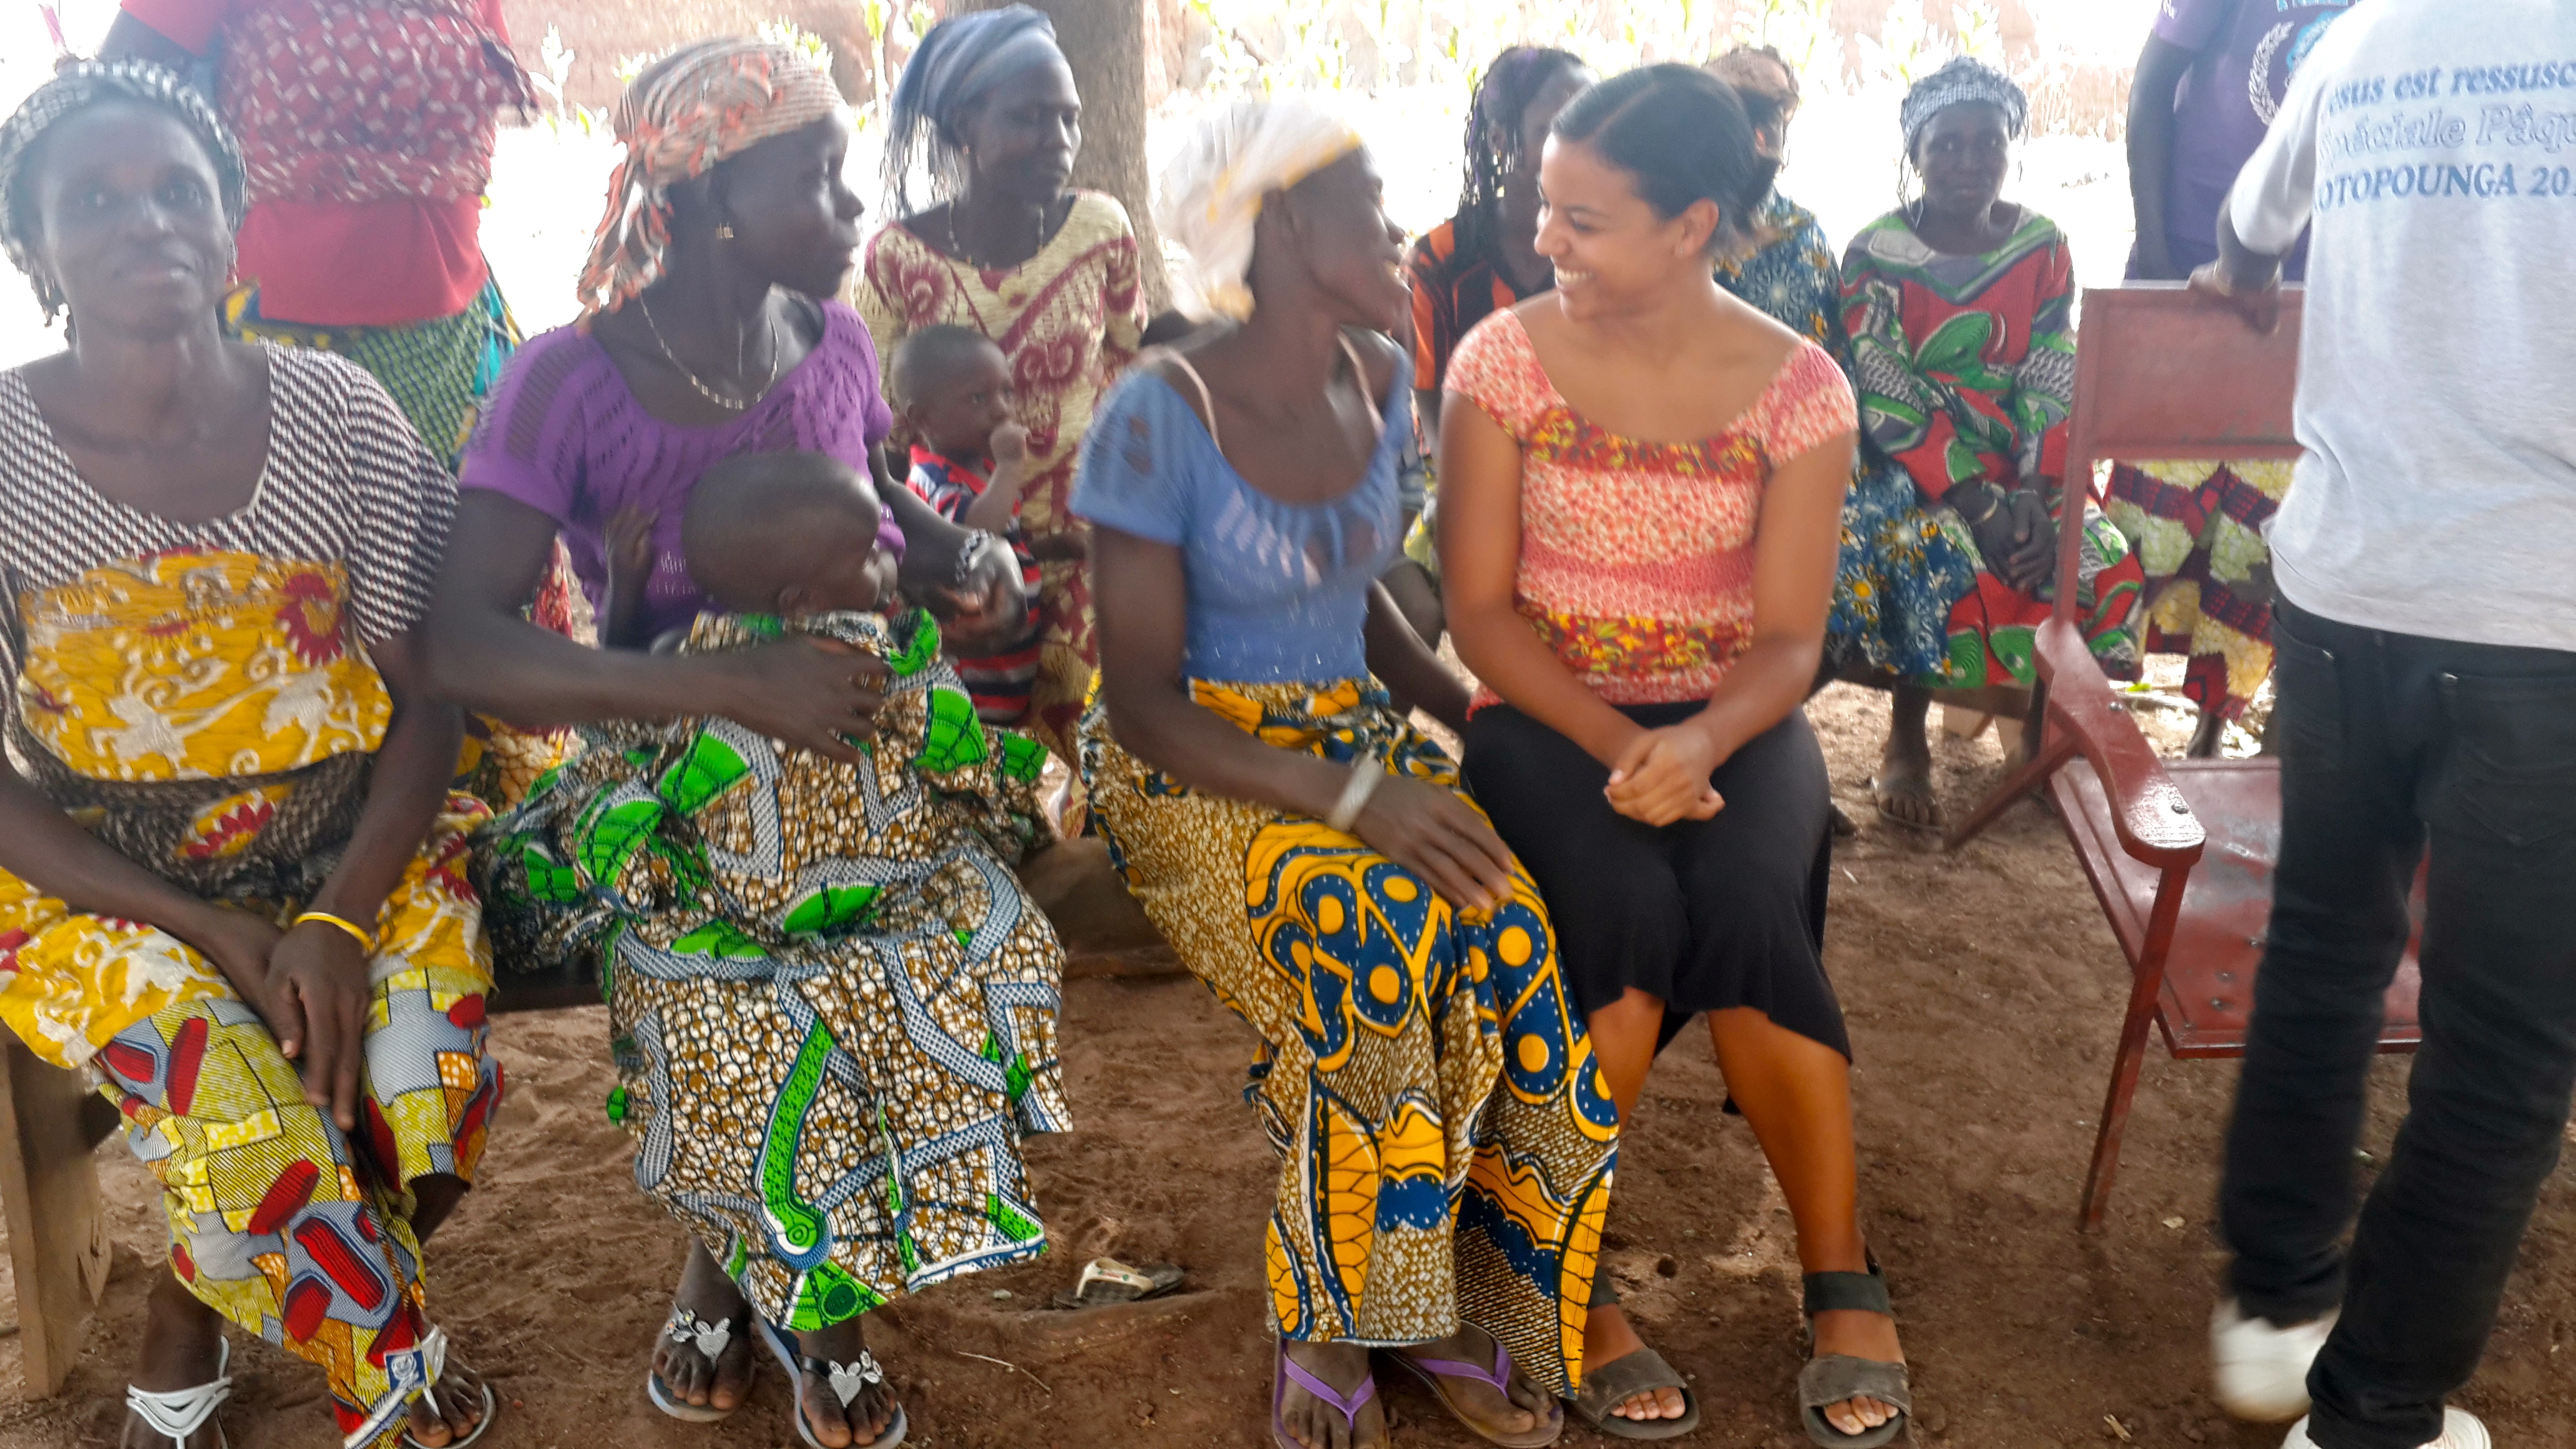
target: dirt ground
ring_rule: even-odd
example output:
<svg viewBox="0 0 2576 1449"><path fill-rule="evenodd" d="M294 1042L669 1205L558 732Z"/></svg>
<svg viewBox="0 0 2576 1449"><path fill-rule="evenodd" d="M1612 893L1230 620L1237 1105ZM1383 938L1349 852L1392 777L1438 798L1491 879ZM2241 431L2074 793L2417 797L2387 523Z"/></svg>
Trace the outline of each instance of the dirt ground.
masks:
<svg viewBox="0 0 2576 1449"><path fill-rule="evenodd" d="M2028 804L1960 855L1874 823L1838 854L1828 949L1854 1037L1865 1220L1893 1283L1920 1406L1918 1443L1993 1449L2202 1445L2271 1449L2283 1431L2230 1425L2205 1392L2204 1327L2219 1258L2210 1230L2214 1167L2233 1066L2148 1057L2107 1231L2079 1237L2074 1214L2126 989L2114 944L2052 819ZM1258 1237L1273 1169L1237 1092L1253 1039L1187 977L1072 982L1062 1025L1078 1131L1031 1146L1036 1190L1058 1247L1037 1265L951 1284L881 1312L870 1324L924 1446L1260 1446L1270 1383ZM494 1040L513 1084L479 1188L434 1245L433 1304L462 1355L498 1380L506 1400L491 1449L793 1446L784 1379L768 1367L746 1408L717 1428L676 1424L647 1405L640 1380L682 1255L676 1231L631 1185L627 1140L607 1122L603 1010L501 1019ZM1696 1381L1707 1423L1692 1442L1762 1449L1800 1445L1789 1402L1801 1354L1789 1219L1747 1129L1727 1115L1705 1035L1692 1032L1665 1057L1626 1143L1606 1256L1648 1338ZM2576 1442L2576 1402L2557 1350L2576 1333L2576 1202L2556 1188L2545 1195L2483 1370L2460 1399L2516 1449ZM19 1401L15 1337L0 1337L0 1446L37 1449L113 1444L126 1363L164 1242L151 1182L119 1145L101 1150L118 1248L107 1299L67 1392L40 1404ZM326 1449L336 1443L316 1371L263 1345L237 1345L230 1442L245 1449ZM1187 1265L1190 1290L1168 1301L1074 1315L1038 1307L1090 1255ZM1841 803L1864 822L1884 698L1837 687L1814 704ZM1964 811L2002 769L1993 736L1939 742L1943 806ZM1400 1444L1461 1449L1475 1443L1409 1383L1386 1382ZM2384 1060L2366 1151L2379 1158L2393 1130L2406 1066ZM2146 719L2170 751L2188 719L2148 709ZM15 1315L0 1275L0 1324ZM1563 1443L1603 1442L1574 1426Z"/></svg>

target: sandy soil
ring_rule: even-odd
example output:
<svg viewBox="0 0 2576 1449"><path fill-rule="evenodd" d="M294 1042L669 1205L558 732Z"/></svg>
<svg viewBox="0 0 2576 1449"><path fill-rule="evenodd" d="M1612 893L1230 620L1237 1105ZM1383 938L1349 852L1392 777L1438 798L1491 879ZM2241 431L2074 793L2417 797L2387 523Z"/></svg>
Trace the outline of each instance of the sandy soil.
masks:
<svg viewBox="0 0 2576 1449"><path fill-rule="evenodd" d="M1923 1442L1988 1449L2278 1444L2281 1430L2229 1425L2206 1396L2201 1336L2219 1257L2209 1234L2215 1155L2233 1067L2148 1057L2107 1232L2081 1238L2073 1219L2125 989L2113 943L2052 820L2029 805L1957 857L1905 833L1871 827L1838 858L1828 952L1859 1053L1857 1088L1867 1225L1891 1275L1914 1369ZM871 1321L924 1446L1258 1445L1270 1384L1257 1240L1272 1170L1237 1091L1252 1039L1190 979L1079 980L1068 989L1064 1035L1079 1131L1034 1145L1032 1166L1058 1251L1028 1269L953 1283ZM626 1139L605 1121L604 1012L503 1018L495 1039L514 1082L481 1187L435 1245L438 1314L468 1360L498 1377L508 1400L492 1449L587 1449L598 1444L743 1449L794 1444L782 1376L764 1369L752 1402L720 1428L678 1425L648 1407L639 1380L681 1256L676 1233L630 1185ZM1652 1341L1697 1381L1708 1424L1692 1443L1798 1446L1788 1400L1802 1354L1787 1212L1742 1121L1721 1114L1722 1085L1702 1034L1688 1033L1661 1064L1627 1146L1607 1257ZM162 1240L148 1177L114 1144L101 1151L119 1249L107 1300L67 1393L19 1403L16 1346L0 1337L0 1446L51 1449L113 1444L124 1368ZM2556 1189L2545 1195L2484 1368L2461 1399L2515 1446L2566 1443L2576 1408L2556 1351L2576 1330L2576 1204ZM240 1386L226 1420L237 1447L323 1449L336 1443L315 1370L256 1343L235 1355ZM1161 1303L1072 1315L1038 1305L1096 1252L1189 1266L1190 1291ZM1884 700L1838 688L1815 705L1844 808L1864 819ZM1993 738L1940 742L1944 806L1963 810L2002 769ZM1473 1445L1409 1384L1388 1383L1402 1445ZM2366 1150L2384 1154L2406 1067L2387 1061ZM2188 721L2144 712L2168 750ZM0 1277L0 1323L15 1316Z"/></svg>

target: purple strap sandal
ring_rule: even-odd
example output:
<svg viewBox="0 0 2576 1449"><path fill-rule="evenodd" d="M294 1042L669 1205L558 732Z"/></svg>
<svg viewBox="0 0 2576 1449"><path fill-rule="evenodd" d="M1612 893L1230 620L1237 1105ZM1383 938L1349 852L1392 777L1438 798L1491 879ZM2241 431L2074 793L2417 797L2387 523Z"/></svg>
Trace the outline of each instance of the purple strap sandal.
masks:
<svg viewBox="0 0 2576 1449"><path fill-rule="evenodd" d="M1349 1425L1353 1442L1358 1440L1357 1416L1377 1394L1373 1376L1365 1380L1346 1396L1296 1364L1287 1355L1286 1344L1283 1339L1277 1346L1271 1431L1275 1449L1302 1449L1297 1440L1286 1431L1281 1415L1286 1385L1292 1380L1309 1393L1344 1416Z"/></svg>
<svg viewBox="0 0 2576 1449"><path fill-rule="evenodd" d="M1445 1379L1469 1379L1486 1384L1508 1400L1512 1363L1507 1349L1497 1339L1493 1366L1490 1371L1471 1363L1414 1357L1398 1350L1392 1356L1425 1383L1458 1422L1487 1441L1511 1449L1540 1449L1555 1442L1564 1429L1563 1411L1551 1401L1545 1414L1534 1428L1519 1434L1507 1434L1479 1424L1451 1398Z"/></svg>

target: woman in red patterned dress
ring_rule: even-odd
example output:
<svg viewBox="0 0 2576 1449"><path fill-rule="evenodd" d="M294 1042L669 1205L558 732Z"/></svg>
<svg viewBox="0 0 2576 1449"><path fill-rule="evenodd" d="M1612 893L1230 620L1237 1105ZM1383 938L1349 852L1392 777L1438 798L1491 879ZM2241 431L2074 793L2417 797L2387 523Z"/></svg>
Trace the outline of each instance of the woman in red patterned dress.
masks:
<svg viewBox="0 0 2576 1449"><path fill-rule="evenodd" d="M1066 506L1079 449L1097 401L1138 350L1146 319L1136 238L1123 207L1107 195L1066 186L1080 141L1080 98L1046 16L1018 5L948 19L932 29L898 81L886 158L887 186L902 217L871 238L848 299L869 325L879 358L891 359L906 336L932 325L962 325L991 337L1010 359L1019 421L1028 430L1029 469L1014 538L1040 563L1041 659L1025 728L1071 765L1071 737L1097 662L1085 535ZM910 209L914 169L928 171L938 201L924 211Z"/></svg>

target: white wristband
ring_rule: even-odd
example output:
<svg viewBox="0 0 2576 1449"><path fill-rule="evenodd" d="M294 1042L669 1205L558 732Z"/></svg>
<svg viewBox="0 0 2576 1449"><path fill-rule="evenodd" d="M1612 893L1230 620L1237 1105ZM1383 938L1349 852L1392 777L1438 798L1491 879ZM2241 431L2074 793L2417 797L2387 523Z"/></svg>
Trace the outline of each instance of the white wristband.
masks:
<svg viewBox="0 0 2576 1449"><path fill-rule="evenodd" d="M1349 834L1367 803L1387 774L1373 757L1364 757L1354 766L1349 780L1325 822L1329 828L1339 833Z"/></svg>

